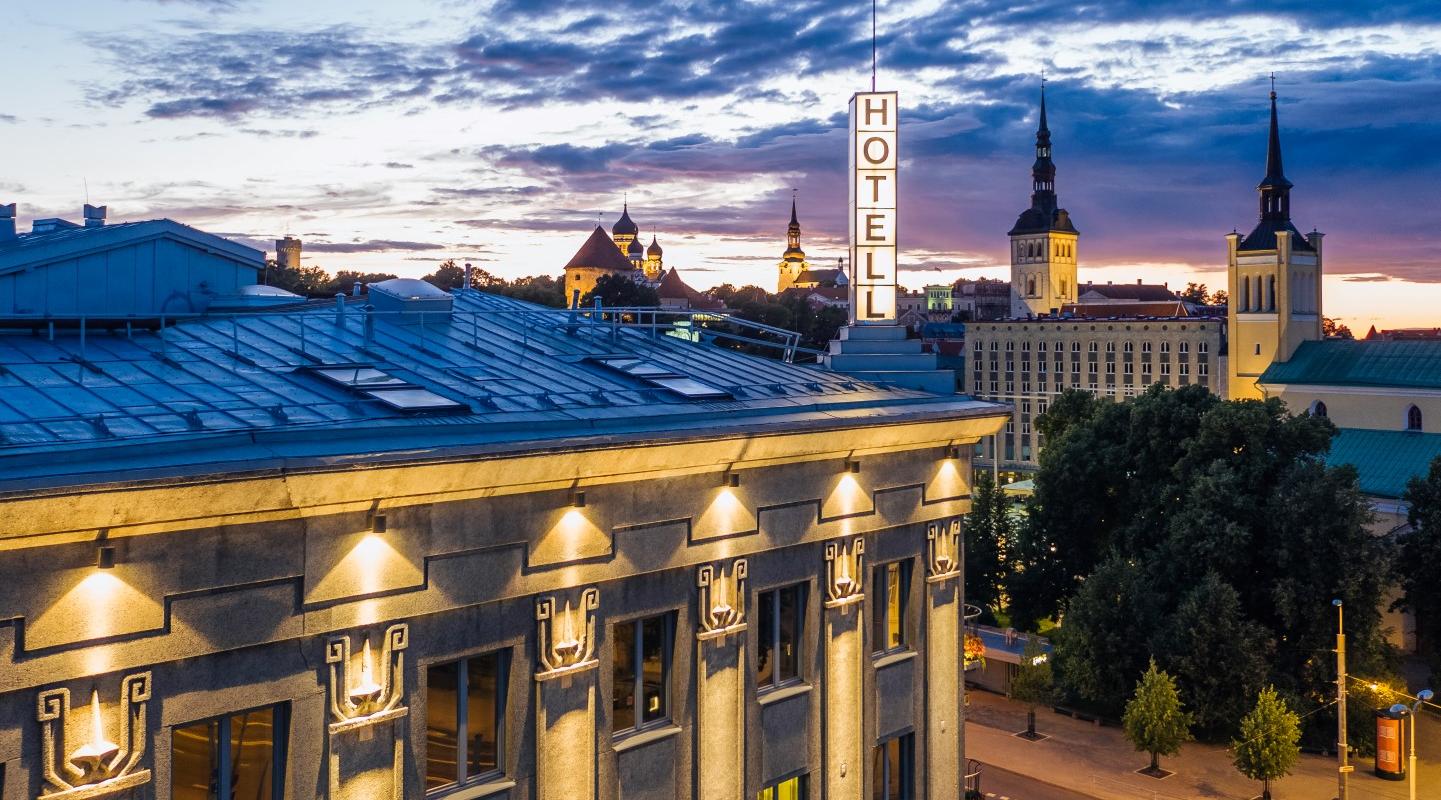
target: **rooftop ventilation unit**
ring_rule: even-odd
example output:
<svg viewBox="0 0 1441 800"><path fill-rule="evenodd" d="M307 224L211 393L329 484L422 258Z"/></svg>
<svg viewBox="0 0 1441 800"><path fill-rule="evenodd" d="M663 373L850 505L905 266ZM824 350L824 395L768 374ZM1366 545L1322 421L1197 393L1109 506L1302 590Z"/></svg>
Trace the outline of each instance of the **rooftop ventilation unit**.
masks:
<svg viewBox="0 0 1441 800"><path fill-rule="evenodd" d="M452 310L453 296L423 280L404 278L394 278L369 285L369 301L375 311L384 314L399 312L416 315L417 319L423 315L425 321L438 320L442 317L448 317Z"/></svg>

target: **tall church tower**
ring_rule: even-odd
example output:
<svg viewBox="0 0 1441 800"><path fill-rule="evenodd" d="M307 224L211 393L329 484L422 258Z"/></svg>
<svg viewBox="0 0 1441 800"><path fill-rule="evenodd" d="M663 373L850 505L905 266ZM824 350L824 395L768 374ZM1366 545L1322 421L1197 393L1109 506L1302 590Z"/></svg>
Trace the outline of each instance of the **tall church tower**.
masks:
<svg viewBox="0 0 1441 800"><path fill-rule="evenodd" d="M1064 304L1076 302L1077 293L1076 247L1079 234L1065 209L1058 208L1055 186L1055 166L1052 160L1043 81L1042 85L1039 122L1035 145L1036 157L1033 167L1033 188L1031 207L1022 212L1009 234L1011 245L1011 315L1018 318L1058 313Z"/></svg>
<svg viewBox="0 0 1441 800"><path fill-rule="evenodd" d="M1287 362L1302 342L1322 338L1322 233L1315 231L1303 237L1291 221L1289 205L1292 184L1284 175L1274 85L1270 95L1270 125L1265 176L1259 185L1259 222L1245 238L1234 232L1228 235L1228 317L1229 337L1228 396L1232 399L1261 398L1256 380L1272 362Z"/></svg>
<svg viewBox="0 0 1441 800"><path fill-rule="evenodd" d="M810 269L805 254L800 245L800 236L801 230L797 215L796 203L793 197L791 217L787 232L787 247L778 266L779 275L777 293L783 292L792 287L800 275Z"/></svg>

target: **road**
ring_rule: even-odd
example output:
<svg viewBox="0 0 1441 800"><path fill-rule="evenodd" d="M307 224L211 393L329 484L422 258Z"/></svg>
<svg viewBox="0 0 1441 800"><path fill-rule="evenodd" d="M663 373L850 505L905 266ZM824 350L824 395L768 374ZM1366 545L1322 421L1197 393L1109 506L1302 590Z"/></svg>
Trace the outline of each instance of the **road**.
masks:
<svg viewBox="0 0 1441 800"><path fill-rule="evenodd" d="M1060 788L987 764L983 767L981 787L983 796L989 800L1094 800L1091 796Z"/></svg>

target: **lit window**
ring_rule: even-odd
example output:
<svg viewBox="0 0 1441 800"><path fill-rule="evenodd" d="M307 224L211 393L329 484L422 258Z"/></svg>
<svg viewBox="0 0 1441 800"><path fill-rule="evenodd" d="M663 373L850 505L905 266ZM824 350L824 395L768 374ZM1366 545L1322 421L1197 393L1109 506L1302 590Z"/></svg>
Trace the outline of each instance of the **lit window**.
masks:
<svg viewBox="0 0 1441 800"><path fill-rule="evenodd" d="M255 798L259 800L278 800L284 796L284 780L288 706L278 705L238 713L173 728L171 738L171 797L175 800L208 800L212 798Z"/></svg>
<svg viewBox="0 0 1441 800"><path fill-rule="evenodd" d="M429 666L426 670L426 792L440 793L499 775L504 766L504 723L508 665L504 653L496 652L470 658Z"/></svg>
<svg viewBox="0 0 1441 800"><path fill-rule="evenodd" d="M613 709L612 730L617 735L657 725L668 720L673 621L672 614L663 614L613 625Z"/></svg>
<svg viewBox="0 0 1441 800"><path fill-rule="evenodd" d="M915 796L913 768L914 734L907 734L890 739L876 746L873 751L872 787L871 798L875 800L912 800Z"/></svg>
<svg viewBox="0 0 1441 800"><path fill-rule="evenodd" d="M801 661L799 657L804 631L806 584L798 584L793 586L762 592L758 596L758 637L756 671L758 692L799 681L801 677Z"/></svg>
<svg viewBox="0 0 1441 800"><path fill-rule="evenodd" d="M900 561L877 566L873 571L873 591L879 595L872 615L873 623L872 651L887 653L903 650L907 647L907 618L909 587L910 561Z"/></svg>
<svg viewBox="0 0 1441 800"><path fill-rule="evenodd" d="M804 800L807 796L807 776L801 775L784 780L763 788L757 795L757 800Z"/></svg>

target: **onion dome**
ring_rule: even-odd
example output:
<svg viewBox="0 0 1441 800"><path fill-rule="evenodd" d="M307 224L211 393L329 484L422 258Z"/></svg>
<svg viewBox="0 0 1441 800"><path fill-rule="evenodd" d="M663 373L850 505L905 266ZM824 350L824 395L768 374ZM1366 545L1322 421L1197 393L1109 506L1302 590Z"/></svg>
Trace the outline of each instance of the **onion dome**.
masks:
<svg viewBox="0 0 1441 800"><path fill-rule="evenodd" d="M660 257L663 253L662 248L659 246L655 236L653 235L652 241L646 249L646 254L649 256Z"/></svg>
<svg viewBox="0 0 1441 800"><path fill-rule="evenodd" d="M638 258L644 255L644 246L640 243L638 239L632 239L629 244L627 250L627 254L633 258Z"/></svg>
<svg viewBox="0 0 1441 800"><path fill-rule="evenodd" d="M623 212L621 216L614 225L612 229L612 235L623 235L636 236L638 233L638 227L628 215L628 202L623 208Z"/></svg>

